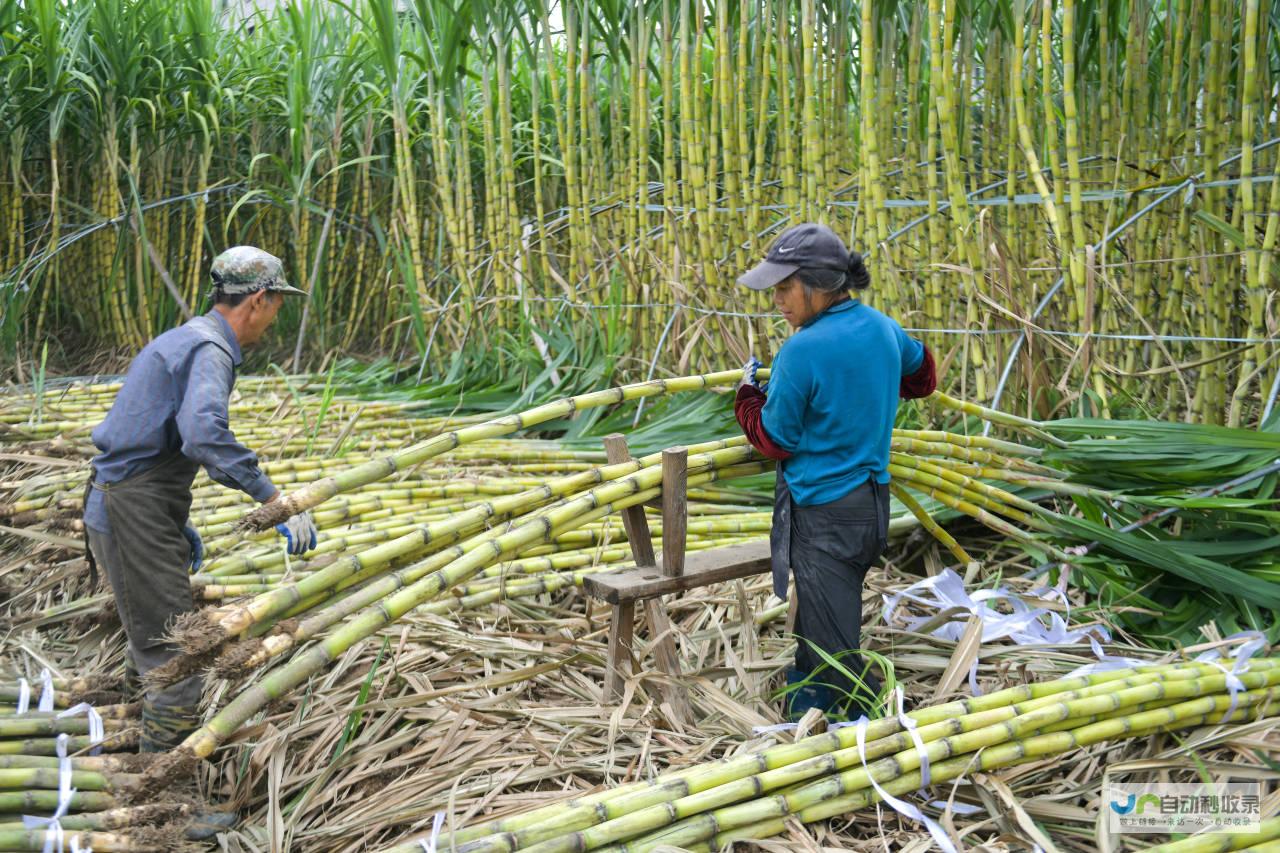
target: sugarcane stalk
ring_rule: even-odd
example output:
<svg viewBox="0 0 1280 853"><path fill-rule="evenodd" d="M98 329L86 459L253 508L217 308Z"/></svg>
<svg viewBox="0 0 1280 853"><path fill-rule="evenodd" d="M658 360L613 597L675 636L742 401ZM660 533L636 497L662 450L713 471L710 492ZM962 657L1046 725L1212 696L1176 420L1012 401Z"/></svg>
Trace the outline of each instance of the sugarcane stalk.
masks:
<svg viewBox="0 0 1280 853"><path fill-rule="evenodd" d="M57 809L60 801L60 792L56 790L36 790L21 792L0 792L0 813L16 813L31 814L43 812L52 812ZM124 804L110 793L89 791L83 792L77 791L71 795L69 808L74 811L91 812L117 808Z"/></svg>
<svg viewBox="0 0 1280 853"><path fill-rule="evenodd" d="M950 760L931 767L931 780L949 781L974 770L989 770L1029 763L1039 759L1040 753L1019 756L1017 750L1021 745L981 754L979 767L972 757ZM711 841L689 846L690 851L716 851L728 849L737 840L768 838L786 831L786 818L767 818L754 824L716 834ZM876 802L880 798L872 791L864 791L845 797L839 797L800 811L793 816L803 822L813 822L841 815ZM1127 736L1136 737L1204 725L1216 725L1226 716L1226 711L1214 711L1209 713L1181 716L1176 721L1126 729ZM922 778L918 769L881 785L889 794L901 797L919 788ZM1087 725L1065 737L1058 736L1051 744L1050 749L1060 744L1073 749L1073 738L1078 738ZM616 853L635 848L622 846L601 848ZM1241 714L1242 720L1259 711L1256 705ZM1123 725L1130 718L1122 718L1118 721ZM1096 732L1087 732L1092 737L1096 737Z"/></svg>
<svg viewBox="0 0 1280 853"><path fill-rule="evenodd" d="M890 482L890 491L920 522L922 526L950 552L961 564L966 566L973 562L972 558L946 530L936 523L922 505L901 486L894 482Z"/></svg>
<svg viewBox="0 0 1280 853"><path fill-rule="evenodd" d="M450 842L460 844L491 835L517 832L545 822L569 828L586 819L588 825L659 802L671 800L755 774L855 746L853 729L840 729L809 737L792 744L785 744L762 751L663 774L651 782L634 784L582 799L545 807L523 814L491 821L453 833ZM1103 695L1123 689L1151 684L1161 679L1175 680L1196 679L1220 671L1205 662L1142 666L1131 670L1111 670L1015 687L912 711L907 716L923 727L1002 709L1009 713L1028 712L1070 698ZM901 724L895 716L871 721L866 735L869 743L901 732ZM1250 661L1266 671L1279 666L1273 658Z"/></svg>
<svg viewBox="0 0 1280 853"><path fill-rule="evenodd" d="M996 726L941 739L926 745L932 782L948 781L971 771L993 769L1036 757L1059 754L1098 742L1157 727L1179 727L1189 719L1227 710L1232 701L1225 695L1207 695L1155 709L1086 724L1071 730L1021 737L1032 723L1089 716L1093 712L1106 712L1123 706L1120 693L1050 706ZM632 853L651 850L663 844L679 846L702 842L720 833L767 819L794 814L804 821L830 817L870 805L879 798L869 785L872 776L890 793L905 793L921 786L920 757L913 747L898 754L866 763L793 790L685 818L661 830L620 845L595 849ZM1280 696L1280 690L1270 686L1237 694L1237 708L1248 708ZM1134 690L1159 693L1159 684ZM1218 690L1225 687L1226 676L1219 676Z"/></svg>
<svg viewBox="0 0 1280 853"><path fill-rule="evenodd" d="M62 773L56 768L10 768L0 770L0 791L41 789L58 790ZM72 785L76 790L87 791L127 792L138 788L138 776L134 775L72 769Z"/></svg>
<svg viewBox="0 0 1280 853"><path fill-rule="evenodd" d="M66 831L124 829L143 826L156 826L174 822L192 813L192 806L181 803L163 803L122 807L95 812L64 815L59 822ZM0 832L10 832L26 829L21 822L13 823L0 823ZM0 849L11 849L1 842Z"/></svg>
<svg viewBox="0 0 1280 853"><path fill-rule="evenodd" d="M104 751L121 751L136 747L138 732L136 726L113 732L108 730L102 743L94 743L87 735L69 735L66 748L69 753L82 752L99 745ZM8 739L0 740L0 756L11 755L25 755L46 756L57 755L57 738L36 738Z"/></svg>

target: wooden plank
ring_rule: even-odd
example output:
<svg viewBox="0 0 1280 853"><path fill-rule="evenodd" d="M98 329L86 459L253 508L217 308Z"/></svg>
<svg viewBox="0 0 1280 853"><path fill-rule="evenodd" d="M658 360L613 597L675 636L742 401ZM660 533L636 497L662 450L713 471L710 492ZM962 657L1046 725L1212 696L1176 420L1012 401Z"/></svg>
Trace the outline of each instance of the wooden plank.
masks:
<svg viewBox="0 0 1280 853"><path fill-rule="evenodd" d="M683 688L675 681L682 675L677 647L665 606L659 596L645 601L647 619L653 642L653 654L659 669L672 680L662 683L660 689L678 727L691 725L694 719L693 711Z"/></svg>
<svg viewBox="0 0 1280 853"><path fill-rule="evenodd" d="M747 543L693 552L687 556L683 575L670 577L653 567L632 569L584 577L583 587L591 596L613 604L693 589L719 582L729 581L769 572L771 561L768 540Z"/></svg>
<svg viewBox="0 0 1280 853"><path fill-rule="evenodd" d="M622 510L621 515L633 558L637 566L652 566L656 565L650 529L647 522L643 506L637 505ZM611 465L632 460L625 436L620 433L613 433L603 439L607 460Z"/></svg>
<svg viewBox="0 0 1280 853"><path fill-rule="evenodd" d="M687 448L675 447L662 452L663 550L662 573L668 577L677 577L684 573L687 529Z"/></svg>
<svg viewBox="0 0 1280 853"><path fill-rule="evenodd" d="M634 601L626 601L615 604L612 609L611 616L604 694L606 703L615 703L621 699L623 683L632 670L632 658L631 654L634 623Z"/></svg>

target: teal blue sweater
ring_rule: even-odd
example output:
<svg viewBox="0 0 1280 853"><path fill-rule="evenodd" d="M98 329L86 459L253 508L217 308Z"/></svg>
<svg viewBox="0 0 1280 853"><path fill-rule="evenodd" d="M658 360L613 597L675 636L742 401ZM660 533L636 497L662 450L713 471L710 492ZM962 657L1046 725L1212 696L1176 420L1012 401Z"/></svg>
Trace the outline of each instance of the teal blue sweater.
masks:
<svg viewBox="0 0 1280 853"><path fill-rule="evenodd" d="M873 476L882 484L890 480L887 470L891 434L897 411L901 377L915 373L924 359L924 345L908 336L896 321L855 299L833 305L799 329L785 342L773 361L761 421L773 443L792 454L781 466L794 503L806 507L838 500Z"/></svg>

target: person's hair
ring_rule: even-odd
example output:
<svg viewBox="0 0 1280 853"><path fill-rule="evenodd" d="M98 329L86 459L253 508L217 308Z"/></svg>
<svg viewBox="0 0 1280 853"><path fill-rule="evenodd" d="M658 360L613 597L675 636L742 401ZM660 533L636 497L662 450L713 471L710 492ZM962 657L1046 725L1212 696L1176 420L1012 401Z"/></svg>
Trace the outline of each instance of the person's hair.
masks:
<svg viewBox="0 0 1280 853"><path fill-rule="evenodd" d="M237 307L258 291L254 291L246 293L228 293L220 289L214 289L211 293L211 299L213 306L221 305L231 308Z"/></svg>
<svg viewBox="0 0 1280 853"><path fill-rule="evenodd" d="M211 291L211 300L213 305L224 305L230 308L235 308L257 293L262 292L266 288L260 288L256 290L245 293L228 294L216 288Z"/></svg>
<svg viewBox="0 0 1280 853"><path fill-rule="evenodd" d="M870 283L870 277L860 254L856 251L850 252L848 268L843 271L819 268L801 268L794 274L798 281L808 290L827 292L840 292L852 290L860 291L866 289Z"/></svg>

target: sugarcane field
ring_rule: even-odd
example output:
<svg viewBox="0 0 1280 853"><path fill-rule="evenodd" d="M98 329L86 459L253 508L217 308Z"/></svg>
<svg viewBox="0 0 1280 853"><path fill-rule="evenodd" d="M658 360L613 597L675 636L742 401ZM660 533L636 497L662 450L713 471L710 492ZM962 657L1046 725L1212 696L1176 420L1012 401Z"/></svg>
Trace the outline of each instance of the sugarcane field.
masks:
<svg viewBox="0 0 1280 853"><path fill-rule="evenodd" d="M1280 853L1280 1L1244 0L0 0L0 852L667 853L682 851L1093 853Z"/></svg>

